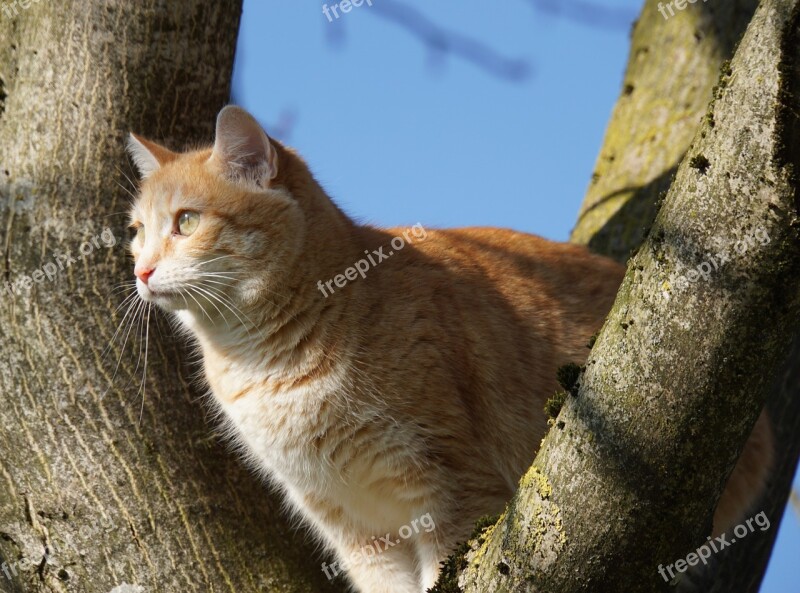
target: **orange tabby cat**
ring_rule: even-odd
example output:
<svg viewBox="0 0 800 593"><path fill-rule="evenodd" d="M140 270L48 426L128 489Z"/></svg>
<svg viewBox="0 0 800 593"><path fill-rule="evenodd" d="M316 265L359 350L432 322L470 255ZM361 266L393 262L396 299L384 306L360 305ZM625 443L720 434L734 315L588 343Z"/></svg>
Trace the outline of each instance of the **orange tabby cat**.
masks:
<svg viewBox="0 0 800 593"><path fill-rule="evenodd" d="M229 427L253 464L280 486L291 503L339 557L356 588L365 593L420 593L435 584L440 564L457 542L466 539L479 516L501 512L533 458L547 427L542 404L557 390L556 371L561 364L585 361L589 337L600 328L622 278L624 268L579 246L551 242L531 235L490 228L385 230L355 224L333 204L297 154L268 138L251 115L232 105L219 113L214 148L179 154L132 135L128 148L143 177L140 197L132 210L132 225L140 230L132 245L139 296L174 314L194 334L201 349L207 381ZM756 486L764 480L769 455L768 426L762 420L730 483L717 517L717 526L729 523L751 500Z"/></svg>

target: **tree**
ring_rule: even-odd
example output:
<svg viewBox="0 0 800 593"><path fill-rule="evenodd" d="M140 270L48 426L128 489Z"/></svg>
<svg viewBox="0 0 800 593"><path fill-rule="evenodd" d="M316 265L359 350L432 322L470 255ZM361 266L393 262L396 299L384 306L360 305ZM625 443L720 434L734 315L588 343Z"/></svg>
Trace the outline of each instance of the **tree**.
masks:
<svg viewBox="0 0 800 593"><path fill-rule="evenodd" d="M654 217L660 197L668 190L678 165L685 155L713 96L723 65L732 58L736 45L757 7L758 0L742 0L735 2L699 4L675 18L663 19L656 2L648 2L636 26L622 95L614 111L589 189L571 239L623 262L641 243ZM761 505L777 526L780 522L800 456L800 442L796 437L800 428L800 396L796 387L800 382L800 342L796 337L781 369L774 379L766 407L773 421L776 454L773 482ZM705 574L709 578L700 589L717 592L738 593L758 591L778 530L773 528L764 537L748 539L718 555L721 564Z"/></svg>
<svg viewBox="0 0 800 593"><path fill-rule="evenodd" d="M696 13L664 23L655 2L647 2L636 28L626 80L573 239L624 261L628 251L645 241L631 261L619 297L593 349L574 397L569 398L518 492L499 521L480 536L464 559L451 558L464 591L659 591L658 566L682 558L706 541L713 507L770 388L779 449L777 477L765 503L776 525L784 507L799 448L789 438L800 418L795 388L797 345L777 382L769 372L782 362L799 318L793 277L797 268L797 108L799 83L797 35L800 13L797 1L763 1L730 67L725 64L710 106L705 110L712 78L756 6L754 2L694 6ZM776 529L769 538L752 538L727 552L706 591L757 591ZM758 248L737 249L736 259L695 284L685 277L724 248L733 248L760 230L771 238ZM454 585L453 573L440 581L443 591ZM731 562L750 553L749 562ZM659 195L669 188L661 206Z"/></svg>
<svg viewBox="0 0 800 593"><path fill-rule="evenodd" d="M193 0L149 6L67 2L3 4L0 35L9 45L0 48L0 240L3 249L0 327L0 558L11 578L0 573L0 591L110 591L205 591L330 591L317 557L279 511L279 502L213 437L183 361L188 354L168 336L152 335L145 383L137 394L143 368L112 336L123 317L111 285L130 276L130 262L123 249L125 201L122 145L129 129L174 144L209 140L215 113L226 102L241 4ZM678 17L663 20L656 3L648 0L635 32L626 82L572 239L623 261L642 243L605 330L598 338L588 367L502 520L482 536L462 579L467 591L522 590L538 585L542 591L655 591L658 562L672 562L703 541L713 503L765 397L771 375L797 325L796 134L798 8L797 0L765 0L730 71L723 64L756 9L756 0L695 4ZM800 340L796 343L769 399L780 445L779 471L766 503L777 525L800 446L788 437L800 426L800 398L795 396ZM736 545L719 567L713 591L755 591L777 529ZM673 283L725 241L756 236L746 230L766 232L768 243L755 242L705 283ZM723 73L712 108L706 109L721 68ZM667 353L692 363L677 370ZM774 313L774 326L763 329L765 315ZM704 472L691 464L701 453Z"/></svg>
<svg viewBox="0 0 800 593"><path fill-rule="evenodd" d="M122 318L113 285L130 277L132 264L124 249L127 201L124 189L124 137L130 130L178 143L211 140L216 112L227 102L241 3L204 0L158 2L3 2L0 29L0 241L3 249L0 318L0 551L1 591L169 592L332 591L303 535L288 525L278 502L222 443L208 436L215 424L205 420L199 392L182 363L188 354L168 336L151 336L146 381L137 395L143 368L117 338L107 359L102 356ZM122 359L114 378L114 362Z"/></svg>

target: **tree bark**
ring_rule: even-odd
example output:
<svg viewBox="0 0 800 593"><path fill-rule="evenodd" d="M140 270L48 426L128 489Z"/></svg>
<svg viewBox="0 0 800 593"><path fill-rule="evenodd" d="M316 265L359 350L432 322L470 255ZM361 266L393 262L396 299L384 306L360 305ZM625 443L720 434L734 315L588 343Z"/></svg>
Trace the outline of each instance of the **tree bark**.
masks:
<svg viewBox="0 0 800 593"><path fill-rule="evenodd" d="M139 390L144 364L137 366L140 344L123 351L119 335L106 359L102 355L122 319L113 285L131 278L132 266L124 245L128 197L116 182L126 184L125 134L130 130L171 142L211 142L215 114L226 103L242 2L199 0L128 2L36 2L28 7L4 2L2 7L18 14L0 14L0 235L3 274L0 296L0 539L1 591L94 592L189 592L332 591L305 536L289 526L276 500L212 434L213 429L183 361L187 354L167 335L158 336L151 318L144 398ZM9 289L6 282L19 282L29 275L32 279Z"/></svg>
<svg viewBox="0 0 800 593"><path fill-rule="evenodd" d="M658 10L658 1L648 0L635 29L623 92L615 108L587 195L572 236L574 242L587 244L595 251L613 257L622 262L640 245L656 213L659 200L669 187L678 163L686 153L706 111L724 62L731 58L735 47L758 4L757 0L743 0L721 3L700 3L666 21ZM774 426L776 455L772 481L758 508L765 510L774 527L763 537L747 539L737 546L728 548L715 557L717 561L697 584L700 591L727 593L754 593L758 591L776 538L800 455L800 390L800 332L796 327L794 343L769 395L766 407Z"/></svg>
<svg viewBox="0 0 800 593"><path fill-rule="evenodd" d="M476 544L458 581L464 591L653 591L666 586L657 566L674 562L707 541L714 504L762 406L773 375L785 355L798 315L797 167L800 162L800 137L796 106L800 100L798 0L766 0L760 5L729 71L724 68L720 86L693 145L686 148L678 135L664 144L658 165L641 175L646 184L669 185L662 169L686 154L645 243L632 260L618 299L591 353L576 396L569 398L535 461L501 519ZM638 185L624 182L625 169L635 173L635 161L619 172L623 180L605 182L614 190L587 204L573 239L580 241L599 235L594 247L622 256L607 221L628 215L638 220L647 201L629 205ZM691 117L687 117L682 134L692 136ZM661 130L658 121L641 123Z"/></svg>
<svg viewBox="0 0 800 593"><path fill-rule="evenodd" d="M570 241L587 245L595 251L624 262L641 243L656 214L658 199L665 194L706 112L723 63L731 58L735 47L755 12L759 0L733 0L726 2L698 3L665 20L658 9L659 0L647 0L635 26L621 95L613 111L587 194L581 207Z"/></svg>
<svg viewBox="0 0 800 593"><path fill-rule="evenodd" d="M767 492L757 506L767 514L772 524L771 529L758 538L748 538L735 546L722 551L712 570L703 575L705 579L696 583L699 590L711 593L758 593L778 534L778 528L787 509L787 502L792 490L792 484L800 453L800 405L800 332L795 325L793 329L794 338L790 351L774 382L767 401L767 410L773 422L776 453L772 479Z"/></svg>

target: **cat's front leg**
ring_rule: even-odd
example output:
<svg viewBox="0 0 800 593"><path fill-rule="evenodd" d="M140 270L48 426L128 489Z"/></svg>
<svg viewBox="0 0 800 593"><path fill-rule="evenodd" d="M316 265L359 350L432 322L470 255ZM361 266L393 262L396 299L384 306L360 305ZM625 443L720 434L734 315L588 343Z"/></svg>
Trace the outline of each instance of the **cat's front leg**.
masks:
<svg viewBox="0 0 800 593"><path fill-rule="evenodd" d="M395 545L377 544L371 539L352 539L336 542L337 555L339 559L338 564L359 593L425 593L417 575L414 546L410 540L403 540L391 534L390 541Z"/></svg>
<svg viewBox="0 0 800 593"><path fill-rule="evenodd" d="M441 567L441 562L448 556L448 552L441 542L437 538L435 533L424 533L415 542L417 563L419 567L421 586L422 593L433 587L437 582Z"/></svg>

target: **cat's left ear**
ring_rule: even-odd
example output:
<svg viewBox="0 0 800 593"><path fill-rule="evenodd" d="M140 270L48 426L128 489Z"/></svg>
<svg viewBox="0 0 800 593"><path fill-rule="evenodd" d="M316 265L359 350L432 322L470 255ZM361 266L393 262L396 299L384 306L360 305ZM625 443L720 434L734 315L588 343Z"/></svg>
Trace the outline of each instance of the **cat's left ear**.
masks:
<svg viewBox="0 0 800 593"><path fill-rule="evenodd" d="M162 166L176 158L176 154L164 147L131 133L128 140L127 149L143 179L148 178L151 174Z"/></svg>
<svg viewBox="0 0 800 593"><path fill-rule="evenodd" d="M215 143L211 158L222 171L223 175L232 181L260 189L266 189L278 173L278 160L276 151L269 138L255 118L242 108L230 105L222 109L217 118Z"/></svg>

